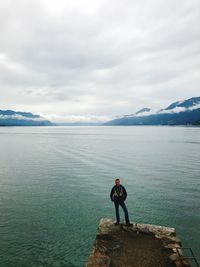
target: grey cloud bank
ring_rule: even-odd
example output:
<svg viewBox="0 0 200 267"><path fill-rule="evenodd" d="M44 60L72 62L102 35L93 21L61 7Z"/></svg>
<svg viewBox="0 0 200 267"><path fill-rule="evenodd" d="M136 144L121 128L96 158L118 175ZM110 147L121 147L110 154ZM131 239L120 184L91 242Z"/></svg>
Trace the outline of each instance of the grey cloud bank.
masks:
<svg viewBox="0 0 200 267"><path fill-rule="evenodd" d="M200 33L199 29L200 19L199 13L200 7L200 2L195 0L187 1L183 0L171 1L158 0L148 1L95 1L73 1L21 0L0 1L0 91L1 95L0 109L9 109L34 112L41 114L51 120L64 121L89 120L102 121L121 114L130 114L145 106L158 109L175 101L200 95Z"/></svg>

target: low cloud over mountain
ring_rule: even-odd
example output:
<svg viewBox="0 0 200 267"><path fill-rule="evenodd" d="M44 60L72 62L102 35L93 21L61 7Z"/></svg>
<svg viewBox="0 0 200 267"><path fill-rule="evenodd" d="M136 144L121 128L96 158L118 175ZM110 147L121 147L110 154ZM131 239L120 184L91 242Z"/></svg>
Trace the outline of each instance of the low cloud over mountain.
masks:
<svg viewBox="0 0 200 267"><path fill-rule="evenodd" d="M195 97L182 101L178 101L171 104L166 108L157 111L146 108L140 110L134 114L126 115L108 122L104 125L174 125L195 124L199 124L200 120L200 97Z"/></svg>
<svg viewBox="0 0 200 267"><path fill-rule="evenodd" d="M0 126L49 126L54 124L38 115L35 115L31 113L25 112L18 112L10 110L0 110Z"/></svg>

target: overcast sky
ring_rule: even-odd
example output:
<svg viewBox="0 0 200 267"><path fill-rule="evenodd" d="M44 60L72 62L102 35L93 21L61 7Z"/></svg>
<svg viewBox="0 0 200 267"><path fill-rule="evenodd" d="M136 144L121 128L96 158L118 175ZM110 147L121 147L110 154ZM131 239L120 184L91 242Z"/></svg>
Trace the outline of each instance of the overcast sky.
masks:
<svg viewBox="0 0 200 267"><path fill-rule="evenodd" d="M113 116L133 113L139 109L146 107L157 109L162 108L177 100L181 100L200 95L200 0L192 0L98 0L0 0L0 109L12 109L18 111L28 111L41 114L52 120L105 120Z"/></svg>

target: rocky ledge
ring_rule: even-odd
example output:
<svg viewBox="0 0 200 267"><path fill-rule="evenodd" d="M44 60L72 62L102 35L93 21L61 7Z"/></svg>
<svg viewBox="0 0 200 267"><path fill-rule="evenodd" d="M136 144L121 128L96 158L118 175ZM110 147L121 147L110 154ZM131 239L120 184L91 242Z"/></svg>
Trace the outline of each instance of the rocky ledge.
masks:
<svg viewBox="0 0 200 267"><path fill-rule="evenodd" d="M137 224L135 223L131 226L126 226L125 224L115 225L111 219L106 218L102 218L98 228L95 242L90 256L86 264L86 267L186 267L191 266L184 258L181 246L181 241L177 236L174 228L148 224Z"/></svg>

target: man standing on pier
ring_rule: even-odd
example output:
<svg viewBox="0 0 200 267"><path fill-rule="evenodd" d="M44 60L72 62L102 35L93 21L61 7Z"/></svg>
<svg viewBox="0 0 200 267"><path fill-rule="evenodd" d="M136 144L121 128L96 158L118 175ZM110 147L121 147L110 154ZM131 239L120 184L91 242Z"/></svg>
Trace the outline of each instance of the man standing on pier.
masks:
<svg viewBox="0 0 200 267"><path fill-rule="evenodd" d="M125 215L126 225L128 226L132 226L132 225L129 220L129 217L127 208L124 202L125 201L127 197L127 193L125 188L120 183L120 179L118 178L116 179L115 180L115 185L111 190L110 195L111 201L113 201L115 206L116 218L116 220L115 225L119 225L120 221L119 210L119 205L121 206L123 210Z"/></svg>

